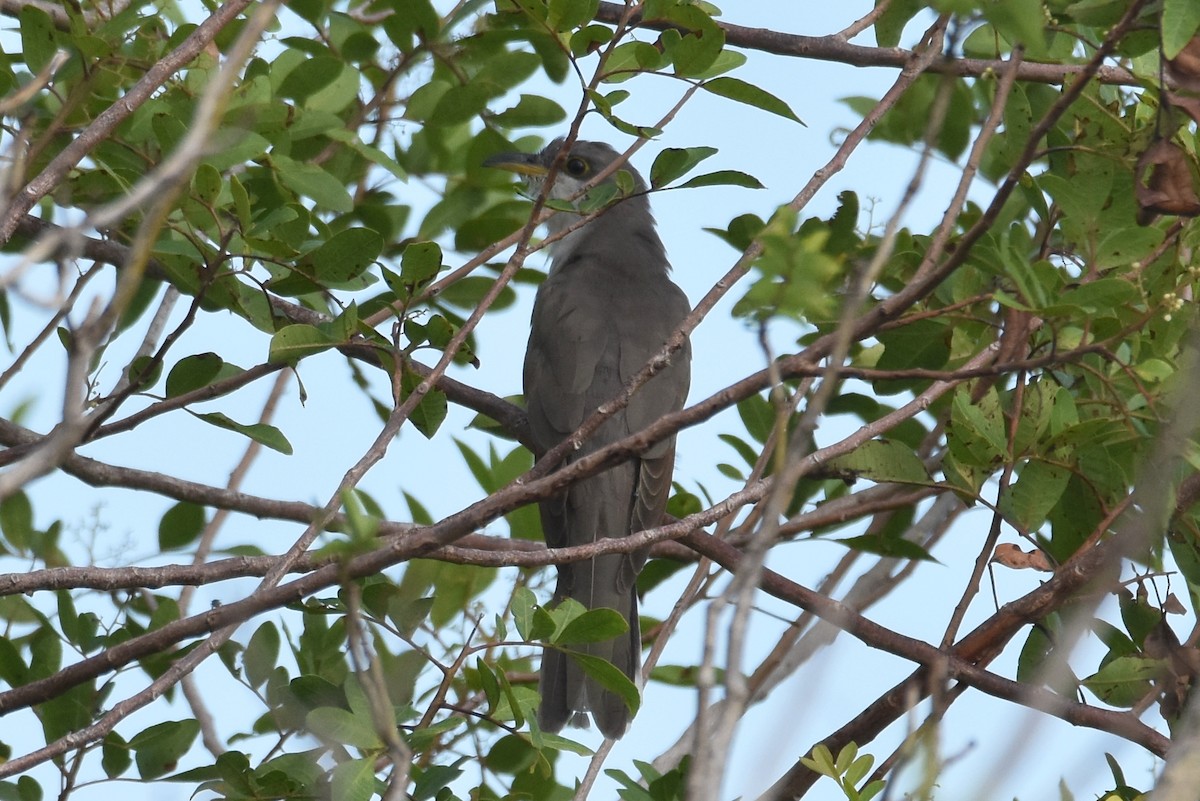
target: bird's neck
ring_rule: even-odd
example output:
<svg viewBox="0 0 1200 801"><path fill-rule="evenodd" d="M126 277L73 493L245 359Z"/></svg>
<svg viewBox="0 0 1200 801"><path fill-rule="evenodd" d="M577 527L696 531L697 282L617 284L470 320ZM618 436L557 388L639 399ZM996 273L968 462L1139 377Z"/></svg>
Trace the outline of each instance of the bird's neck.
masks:
<svg viewBox="0 0 1200 801"><path fill-rule="evenodd" d="M665 254L665 249L658 234L648 208L637 208L627 201L615 204L593 219L563 235L560 239L550 245L553 272L574 261L576 257L596 256L598 265L603 264L609 269L629 266L641 270L666 271L669 267ZM578 224L581 216L567 212L559 212L547 222L549 233L555 235Z"/></svg>

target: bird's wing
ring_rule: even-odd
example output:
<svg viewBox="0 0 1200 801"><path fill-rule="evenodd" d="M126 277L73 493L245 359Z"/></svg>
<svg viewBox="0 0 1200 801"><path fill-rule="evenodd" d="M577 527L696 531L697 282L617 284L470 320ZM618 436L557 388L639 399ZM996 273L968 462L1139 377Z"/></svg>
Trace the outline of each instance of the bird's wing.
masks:
<svg viewBox="0 0 1200 801"><path fill-rule="evenodd" d="M642 369L653 356L659 352L691 309L683 292L663 276L661 280L651 283L638 292L631 316L632 330L622 332L619 370L621 385L625 384ZM627 433L640 431L667 414L682 407L690 386L690 348L686 341L684 347L673 355L669 364L658 374L650 379L631 399L625 413ZM645 456L654 459L670 444L661 442L657 450L651 449Z"/></svg>
<svg viewBox="0 0 1200 801"><path fill-rule="evenodd" d="M617 393L621 386L618 370L619 345L615 339L622 333L611 325L611 308L602 292L593 292L593 286L573 275L549 277L541 288L536 301L524 368L524 385L531 428L538 446L549 448L577 429L596 407ZM603 438L595 437L592 442L602 442Z"/></svg>

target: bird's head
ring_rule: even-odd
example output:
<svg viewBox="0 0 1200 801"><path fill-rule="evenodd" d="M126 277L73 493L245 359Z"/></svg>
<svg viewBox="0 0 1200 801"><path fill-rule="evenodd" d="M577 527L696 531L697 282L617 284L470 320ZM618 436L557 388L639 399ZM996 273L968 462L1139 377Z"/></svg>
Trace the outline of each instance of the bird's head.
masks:
<svg viewBox="0 0 1200 801"><path fill-rule="evenodd" d="M564 156L548 196L552 200L571 201L578 207L581 203L580 190L619 158L619 153L608 144L591 141L576 141ZM534 198L540 193L551 168L563 147L564 140L558 137L536 154L515 152L497 154L485 160L483 165L513 171L525 181L525 192ZM626 189L631 193L645 192L645 182L633 168L627 164L599 183L598 187L612 186L615 190L620 184L619 174L625 171L632 179L632 188L626 180Z"/></svg>

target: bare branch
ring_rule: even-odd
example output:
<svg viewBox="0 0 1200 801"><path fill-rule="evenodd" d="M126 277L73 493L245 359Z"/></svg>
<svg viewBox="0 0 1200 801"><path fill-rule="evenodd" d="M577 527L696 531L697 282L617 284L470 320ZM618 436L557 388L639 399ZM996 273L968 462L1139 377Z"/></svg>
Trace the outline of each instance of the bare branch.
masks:
<svg viewBox="0 0 1200 801"><path fill-rule="evenodd" d="M869 47L851 44L840 34L819 37L785 33L769 29L747 27L717 20L717 25L724 30L727 45L779 55L834 62L860 67L886 67L901 69L914 57L913 51L902 48ZM1016 77L1020 81L1061 85L1087 73L1087 65L1064 65L1044 63L1024 62L1019 67ZM981 77L1003 71L1006 61L968 58L944 58L930 65L928 72L964 77ZM1120 67L1103 67L1095 72L1095 79L1106 84L1137 86L1142 85L1132 73ZM595 17L599 22L613 23L624 11L626 6L611 2L601 2ZM637 27L655 30L679 29L676 25L665 21L635 19Z"/></svg>

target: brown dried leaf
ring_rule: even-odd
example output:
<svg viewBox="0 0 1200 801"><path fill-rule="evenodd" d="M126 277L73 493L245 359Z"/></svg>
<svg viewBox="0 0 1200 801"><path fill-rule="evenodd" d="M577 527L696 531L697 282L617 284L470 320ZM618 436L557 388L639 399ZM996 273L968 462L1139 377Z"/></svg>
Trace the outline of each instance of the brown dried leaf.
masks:
<svg viewBox="0 0 1200 801"><path fill-rule="evenodd" d="M1163 607L1163 611L1168 614L1175 614L1177 615L1186 614L1187 610L1174 593L1170 593L1165 600Z"/></svg>
<svg viewBox="0 0 1200 801"><path fill-rule="evenodd" d="M1161 691L1160 710L1166 719L1176 719L1186 703L1189 692L1200 670L1200 651L1193 647L1181 644L1164 617L1147 635L1143 644L1143 652L1150 658L1164 660L1165 664L1161 676L1156 682Z"/></svg>
<svg viewBox="0 0 1200 801"><path fill-rule="evenodd" d="M1194 37L1175 58L1166 62L1167 72L1170 77L1179 88L1195 91L1200 91L1200 37Z"/></svg>
<svg viewBox="0 0 1200 801"><path fill-rule="evenodd" d="M1042 551L1035 549L1027 553L1021 550L1017 545L1008 543L1000 543L994 550L992 561L1014 569L1032 569L1045 572L1053 572L1053 566L1047 555Z"/></svg>
<svg viewBox="0 0 1200 801"><path fill-rule="evenodd" d="M1200 97L1181 94L1176 92L1164 91L1163 96L1164 104L1169 104L1170 106L1181 110L1195 121L1200 123Z"/></svg>
<svg viewBox="0 0 1200 801"><path fill-rule="evenodd" d="M1195 191L1192 173L1185 150L1167 140L1158 138L1142 155L1137 162L1135 195L1139 205L1138 222L1143 225L1149 224L1159 214L1189 217L1200 215L1200 200Z"/></svg>

